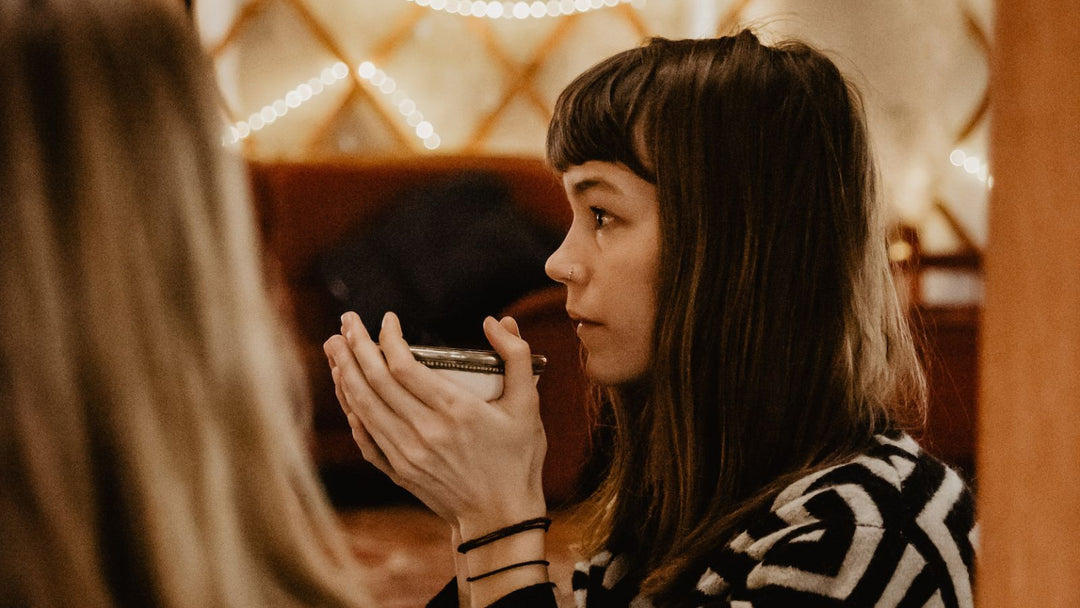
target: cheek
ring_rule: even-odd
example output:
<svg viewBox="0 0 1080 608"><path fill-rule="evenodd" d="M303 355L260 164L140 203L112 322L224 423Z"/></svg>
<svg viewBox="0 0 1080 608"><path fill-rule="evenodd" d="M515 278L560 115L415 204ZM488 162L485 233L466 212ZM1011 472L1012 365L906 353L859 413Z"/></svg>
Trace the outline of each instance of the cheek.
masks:
<svg viewBox="0 0 1080 608"><path fill-rule="evenodd" d="M598 374L606 372L609 376L608 380L614 382L628 381L638 377L647 371L652 358L653 342L652 337L657 311L657 303L655 295L655 264L650 263L626 264L611 287L612 318L617 320L612 323L612 343L609 349L597 349L594 370Z"/></svg>

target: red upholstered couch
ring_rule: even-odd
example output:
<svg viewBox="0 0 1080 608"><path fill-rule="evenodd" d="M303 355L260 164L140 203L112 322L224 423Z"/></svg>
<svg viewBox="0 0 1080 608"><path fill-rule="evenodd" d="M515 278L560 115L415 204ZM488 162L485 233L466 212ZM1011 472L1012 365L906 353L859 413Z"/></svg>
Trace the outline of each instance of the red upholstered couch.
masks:
<svg viewBox="0 0 1080 608"><path fill-rule="evenodd" d="M313 261L359 224L372 220L407 188L439 183L467 171L483 170L499 176L508 185L514 205L533 221L565 232L571 217L560 182L540 159L455 156L333 160L315 163L251 162L249 166L255 204L270 259L276 262L294 323L314 405L314 455L323 470L349 471L350 484L374 483L382 476L363 461L337 404L321 344L338 329L341 306L311 272ZM509 307L535 351L549 356L549 367L540 380L541 412L550 445L544 472L545 489L552 505L572 497L588 453L589 434L585 403L585 386L578 364L577 339L564 309L565 291L553 283L551 288L536 293Z"/></svg>

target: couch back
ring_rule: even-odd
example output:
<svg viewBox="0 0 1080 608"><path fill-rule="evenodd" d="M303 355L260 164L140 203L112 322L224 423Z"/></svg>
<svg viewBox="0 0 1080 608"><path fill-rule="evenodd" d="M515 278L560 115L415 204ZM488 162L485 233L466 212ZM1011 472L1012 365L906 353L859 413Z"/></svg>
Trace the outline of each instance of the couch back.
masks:
<svg viewBox="0 0 1080 608"><path fill-rule="evenodd" d="M468 171L483 171L495 174L507 184L515 205L532 219L542 224L563 230L569 227L571 216L561 185L553 172L539 158L434 156L430 157L395 157L383 159L333 160L317 163L251 162L250 170L255 199L269 249L280 261L286 279L291 280L302 274L315 256L342 238L350 227L374 217L406 190L422 184L444 182Z"/></svg>

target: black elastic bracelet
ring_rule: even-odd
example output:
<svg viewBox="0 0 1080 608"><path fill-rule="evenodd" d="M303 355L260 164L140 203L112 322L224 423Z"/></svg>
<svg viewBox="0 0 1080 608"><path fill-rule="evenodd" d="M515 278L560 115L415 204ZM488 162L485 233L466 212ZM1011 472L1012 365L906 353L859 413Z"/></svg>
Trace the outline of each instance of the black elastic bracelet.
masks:
<svg viewBox="0 0 1080 608"><path fill-rule="evenodd" d="M546 532L549 528L551 524L551 519L546 517L541 517L527 520L499 529L475 539L463 542L456 548L459 553L464 554L473 549L522 532L535 529L542 529Z"/></svg>
<svg viewBox="0 0 1080 608"><path fill-rule="evenodd" d="M466 581L470 583L497 574L513 569L533 565L538 565L549 566L550 562L546 560L532 560L513 564L506 566L475 576L467 577Z"/></svg>

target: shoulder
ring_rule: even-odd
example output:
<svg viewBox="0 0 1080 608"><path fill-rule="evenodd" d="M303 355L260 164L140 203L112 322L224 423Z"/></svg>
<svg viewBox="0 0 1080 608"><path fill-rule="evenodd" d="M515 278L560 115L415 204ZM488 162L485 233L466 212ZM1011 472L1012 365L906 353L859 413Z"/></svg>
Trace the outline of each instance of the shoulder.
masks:
<svg viewBox="0 0 1080 608"><path fill-rule="evenodd" d="M765 606L807 601L810 597L870 606L885 598L908 599L925 596L918 606L937 595L945 606L970 606L974 527L974 506L971 494L958 474L924 451L907 434L893 437L878 436L874 447L842 463L803 477L782 490L764 512L752 519L747 529L714 555L697 584L697 591L706 596L745 597Z"/></svg>

